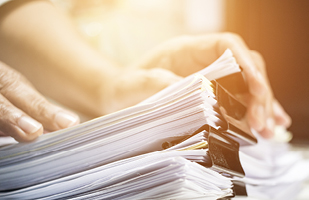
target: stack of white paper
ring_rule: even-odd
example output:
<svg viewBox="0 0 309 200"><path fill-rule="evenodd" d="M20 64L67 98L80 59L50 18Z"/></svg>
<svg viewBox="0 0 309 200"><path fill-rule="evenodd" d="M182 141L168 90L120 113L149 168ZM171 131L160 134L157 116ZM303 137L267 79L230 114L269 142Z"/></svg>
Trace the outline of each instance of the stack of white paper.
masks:
<svg viewBox="0 0 309 200"><path fill-rule="evenodd" d="M188 161L185 157L203 157L206 150L189 150L187 151L177 151L155 152L122 160L58 179L11 192L4 192L0 193L0 198L7 199L33 199L37 198L52 199L64 198L67 199L87 199L91 198L110 199L138 199L147 197L152 198L167 198L188 197L195 197L202 196L214 199L232 194L230 179L223 176L213 171L193 162Z"/></svg>
<svg viewBox="0 0 309 200"><path fill-rule="evenodd" d="M166 94L152 102L138 105L85 123L71 128L44 135L35 142L30 144L19 144L1 148L0 161L0 179L5 181L0 183L0 190L10 190L25 187L86 170L90 168L113 162L122 159L153 151L162 150L162 143L180 136L184 136L205 124L215 127L217 122L219 122L218 114L213 108L216 102L210 83L203 75L190 76L190 77L168 89L173 91ZM218 71L227 71L231 73L239 71L239 68L229 50L218 61L216 66L222 69ZM217 78L220 74L214 74L211 70L213 78Z"/></svg>
<svg viewBox="0 0 309 200"><path fill-rule="evenodd" d="M238 180L248 184L247 191L249 195L259 196L262 187L282 183L286 184L304 179L295 175L298 169L304 169L304 163L291 154L280 154L277 147L262 141L257 147L241 147L240 160L246 172L246 178L233 177L226 170L234 159L238 163L238 153L232 155L229 161L225 160L223 152L228 153L230 146L224 146L230 144L233 151L238 150L238 143L230 138L253 144L250 138L233 131L223 132L221 138L222 123L228 121L218 108L218 99L214 92L215 89L210 81L234 73L241 71L232 55L231 51L227 50L217 61L197 74L187 77L183 80L165 89L136 106L63 130L43 135L33 143L8 145L0 148L0 198L7 199L60 199L190 199L195 198L216 199L233 195L232 180ZM210 149L210 139L208 130L196 131L205 124L219 131L217 144ZM214 164L214 159L224 167L205 168ZM265 151L269 149L268 153L270 157L263 155L261 149ZM167 149L162 147L166 144L170 144ZM223 143L224 149L218 148Z"/></svg>

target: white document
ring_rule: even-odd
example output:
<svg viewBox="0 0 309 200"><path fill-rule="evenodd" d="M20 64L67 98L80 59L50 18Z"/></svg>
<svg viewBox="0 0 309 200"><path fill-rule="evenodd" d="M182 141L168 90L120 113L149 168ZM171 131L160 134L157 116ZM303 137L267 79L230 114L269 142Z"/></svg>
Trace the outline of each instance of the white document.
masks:
<svg viewBox="0 0 309 200"><path fill-rule="evenodd" d="M290 183L300 183L308 174L308 164L295 154L288 151L285 144L278 144L270 143L259 138L259 144L251 147L240 147L239 158L246 175L243 179L234 177L226 170L233 161L238 162L238 143L232 139L248 141L251 139L232 131L220 132L228 119L218 109L218 100L211 81L241 71L230 50L227 50L219 59L209 66L196 74L187 77L156 94L138 105L89 121L73 127L40 136L35 142L26 144L16 144L0 147L0 199L33 199L37 198L48 199L163 199L191 199L195 198L214 199L233 196L232 180L237 180L247 184L247 192L249 196L266 198L279 197L270 195L273 191L277 191ZM210 142L208 130L196 131L205 124L219 131L212 139L217 139L216 144ZM200 164L210 165L215 164L223 165L207 168ZM168 149L163 148L164 144L172 144ZM268 188L269 193L260 194ZM288 190L292 193L296 191L296 188ZM229 151L233 151L230 157Z"/></svg>

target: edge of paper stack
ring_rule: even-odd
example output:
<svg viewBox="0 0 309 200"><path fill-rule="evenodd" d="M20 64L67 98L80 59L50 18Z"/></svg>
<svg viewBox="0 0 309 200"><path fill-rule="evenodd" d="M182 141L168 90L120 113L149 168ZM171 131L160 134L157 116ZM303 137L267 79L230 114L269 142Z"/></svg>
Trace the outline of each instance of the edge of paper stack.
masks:
<svg viewBox="0 0 309 200"><path fill-rule="evenodd" d="M189 76L156 94L138 105L83 123L74 127L43 135L34 142L25 144L14 144L0 147L0 199L160 199L217 199L242 195L264 199L289 199L298 192L302 181L309 176L309 164L299 155L294 152L289 151L288 146L285 142L268 141L261 138L251 129L248 134L240 128L241 135L235 128L232 121L228 124L228 115L224 116L219 104L218 93L218 87L215 82L211 82L241 71L230 50L226 50L224 54L212 64L194 75ZM230 153L232 158L228 157L225 152Z"/></svg>

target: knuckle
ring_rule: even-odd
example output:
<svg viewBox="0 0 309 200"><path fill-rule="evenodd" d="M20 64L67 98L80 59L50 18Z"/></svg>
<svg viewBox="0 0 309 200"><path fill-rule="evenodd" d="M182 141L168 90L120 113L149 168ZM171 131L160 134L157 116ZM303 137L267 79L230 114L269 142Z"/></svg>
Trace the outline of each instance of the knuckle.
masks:
<svg viewBox="0 0 309 200"><path fill-rule="evenodd" d="M37 116L41 118L49 118L51 117L49 112L49 106L50 106L46 99L42 98L34 98L31 102L27 113L31 114L29 115Z"/></svg>
<svg viewBox="0 0 309 200"><path fill-rule="evenodd" d="M14 137L15 139L20 137L19 130L16 129L17 124L17 120L21 117L22 114L15 109L13 108L16 108L11 105L3 102L0 102L0 131L4 133L6 135Z"/></svg>
<svg viewBox="0 0 309 200"><path fill-rule="evenodd" d="M0 105L0 112L1 120L4 121L8 122L13 123L15 124L16 120L22 115L18 112L14 111L14 107L8 104L1 102Z"/></svg>
<svg viewBox="0 0 309 200"><path fill-rule="evenodd" d="M224 35L223 36L227 39L235 40L236 39L241 37L237 34L232 32L226 32L222 34Z"/></svg>
<svg viewBox="0 0 309 200"><path fill-rule="evenodd" d="M263 56L261 55L262 54L255 50L250 50L250 53L253 58L259 60L261 63L261 61L264 62Z"/></svg>
<svg viewBox="0 0 309 200"><path fill-rule="evenodd" d="M5 104L1 103L0 104L0 116L6 116L8 112L7 106Z"/></svg>
<svg viewBox="0 0 309 200"><path fill-rule="evenodd" d="M230 45L235 45L240 42L244 43L242 42L244 42L241 36L235 33L230 32L226 32L222 34L223 41Z"/></svg>
<svg viewBox="0 0 309 200"><path fill-rule="evenodd" d="M9 68L10 67L4 66L3 64L1 65L0 66L0 91L6 90L17 87L20 83L21 81L25 80L25 79L22 74L14 70Z"/></svg>
<svg viewBox="0 0 309 200"><path fill-rule="evenodd" d="M265 61L263 57L259 52L254 50L250 50L250 55L253 61L256 65L257 69L260 70L266 77L265 62Z"/></svg>

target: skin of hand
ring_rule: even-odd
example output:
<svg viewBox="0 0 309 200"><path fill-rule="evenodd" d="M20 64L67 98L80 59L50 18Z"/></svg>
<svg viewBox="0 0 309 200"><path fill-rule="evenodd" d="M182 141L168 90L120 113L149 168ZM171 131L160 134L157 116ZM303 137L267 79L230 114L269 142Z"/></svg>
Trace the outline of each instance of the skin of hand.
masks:
<svg viewBox="0 0 309 200"><path fill-rule="evenodd" d="M148 54L145 58L135 65L131 66L134 68L144 68L149 69L153 67L160 67L171 71L180 76L186 76L196 72L206 67L214 61L228 48L232 51L237 62L242 68L248 84L249 92L245 99L247 106L247 120L250 126L260 133L263 137L268 138L272 137L274 134L274 129L275 125L281 125L287 128L291 123L291 119L274 97L269 83L267 77L264 60L259 53L248 48L240 36L232 33L218 33L199 36L184 36L176 38L161 45Z"/></svg>
<svg viewBox="0 0 309 200"><path fill-rule="evenodd" d="M50 131L53 131L69 127L79 123L79 119L78 116L50 103L35 90L32 86L21 74L5 65L6 64L0 62L0 134L11 136L16 140L20 142L28 142L33 140L43 133L43 127Z"/></svg>
<svg viewBox="0 0 309 200"><path fill-rule="evenodd" d="M248 107L247 119L250 125L266 137L270 137L273 132L273 127L275 123L289 126L291 120L274 98L266 77L264 62L261 56L257 53L248 49L240 37L231 33L215 34L191 37L185 36L166 42L155 49L139 62L126 69L119 67L115 64L90 47L78 34L67 17L58 11L49 1L39 0L11 1L0 8L0 60L19 71L34 84L40 92L71 108L94 117L103 115L135 104L157 92L172 83L209 65L215 60L228 48L232 50L237 61L243 69L247 79L250 91L247 103Z"/></svg>
<svg viewBox="0 0 309 200"><path fill-rule="evenodd" d="M0 84L7 86L1 88L1 99L0 110L2 118L0 128L2 134L9 135L22 142L33 140L43 132L42 124L45 130L53 131L73 125L79 122L77 116L47 102L26 80L24 76L37 88L40 93L53 99L64 105L87 115L91 118L110 113L135 104L182 78L163 68L142 69L126 69L119 67L96 51L78 34L67 16L57 10L49 1L39 0L24 0L22 1L11 1L0 7L0 58L1 62L0 74L2 78Z"/></svg>

